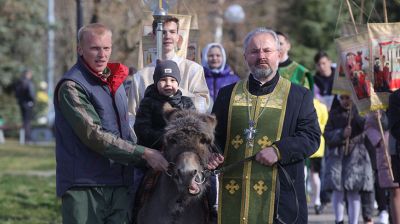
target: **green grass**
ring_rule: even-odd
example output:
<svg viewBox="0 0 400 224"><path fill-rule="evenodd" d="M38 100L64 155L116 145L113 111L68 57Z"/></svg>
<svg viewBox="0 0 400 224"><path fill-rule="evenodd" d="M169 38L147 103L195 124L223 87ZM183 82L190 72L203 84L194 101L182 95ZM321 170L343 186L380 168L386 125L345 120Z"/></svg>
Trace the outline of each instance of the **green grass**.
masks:
<svg viewBox="0 0 400 224"><path fill-rule="evenodd" d="M6 144L0 145L0 223L9 224L44 224L61 223L60 202L55 193L55 175L29 175L27 171L43 171L53 173L55 169L54 146L21 146L15 141L7 139Z"/></svg>
<svg viewBox="0 0 400 224"><path fill-rule="evenodd" d="M32 170L36 171L40 171L55 170L55 160L54 145L47 146L27 145L19 145L16 140L11 140L7 139L5 144L0 144L0 173L16 172Z"/></svg>

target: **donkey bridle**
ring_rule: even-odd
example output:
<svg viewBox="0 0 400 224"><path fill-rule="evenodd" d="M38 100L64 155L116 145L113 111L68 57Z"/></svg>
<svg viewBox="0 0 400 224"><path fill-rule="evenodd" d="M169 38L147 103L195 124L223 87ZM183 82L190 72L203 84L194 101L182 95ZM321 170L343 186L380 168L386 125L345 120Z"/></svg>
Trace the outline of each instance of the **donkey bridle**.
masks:
<svg viewBox="0 0 400 224"><path fill-rule="evenodd" d="M207 178L208 179L211 175L218 175L230 170L235 167L246 162L248 162L254 160L257 154L253 154L255 155L250 156L231 164L224 166L219 169L211 170L205 168L204 163L203 165L203 169L201 172L204 176L202 182L197 184L203 184ZM292 223L296 223L299 217L299 204L296 190L294 184L286 170L284 169L280 163L276 163L279 169L280 168L284 174L285 178L287 181L291 186L296 199L296 216ZM280 183L281 182L277 181L277 187L276 191L277 199L277 204L276 215L275 219L279 222L283 224L287 223L283 221L279 215L279 205L280 187ZM171 178L174 174L170 171L175 165L175 163L171 162L169 162L169 166L167 172L166 170L166 175L170 176ZM216 152L217 153L222 154L222 152L217 145L214 144L210 146L212 152Z"/></svg>

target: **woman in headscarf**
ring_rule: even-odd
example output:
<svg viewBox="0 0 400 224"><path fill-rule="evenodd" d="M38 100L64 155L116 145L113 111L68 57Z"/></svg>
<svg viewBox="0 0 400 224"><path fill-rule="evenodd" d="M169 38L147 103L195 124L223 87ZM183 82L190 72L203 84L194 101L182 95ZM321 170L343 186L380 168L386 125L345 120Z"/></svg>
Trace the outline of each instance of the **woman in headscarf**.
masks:
<svg viewBox="0 0 400 224"><path fill-rule="evenodd" d="M218 94L219 89L227 85L237 82L240 78L232 71L230 67L226 62L226 55L225 50L221 44L217 43L210 43L203 49L202 54L202 66L203 66L207 84L210 92L211 98L214 102Z"/></svg>

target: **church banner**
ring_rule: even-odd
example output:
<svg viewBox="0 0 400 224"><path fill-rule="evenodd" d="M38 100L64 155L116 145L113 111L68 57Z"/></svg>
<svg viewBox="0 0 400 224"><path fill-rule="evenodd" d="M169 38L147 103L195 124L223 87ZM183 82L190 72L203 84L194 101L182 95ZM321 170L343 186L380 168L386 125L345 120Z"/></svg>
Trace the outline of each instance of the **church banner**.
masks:
<svg viewBox="0 0 400 224"><path fill-rule="evenodd" d="M380 102L373 90L369 73L371 73L369 55L369 40L368 33L363 33L361 34L340 38L335 40L339 54L340 59L340 63L343 67L344 76L350 88L352 99L358 109L359 113L364 114L369 112L375 105L380 103Z"/></svg>
<svg viewBox="0 0 400 224"><path fill-rule="evenodd" d="M199 54L199 42L200 30L198 29L191 29L190 32L189 38L189 42L187 48L187 54L186 58L193 61L201 64L201 62Z"/></svg>
<svg viewBox="0 0 400 224"><path fill-rule="evenodd" d="M333 87L332 88L332 92L335 94L345 94L349 95L351 94L351 90L347 79L346 78L344 71L344 68L341 62L341 58L339 57L337 60L337 67L335 70Z"/></svg>
<svg viewBox="0 0 400 224"><path fill-rule="evenodd" d="M399 88L400 86L400 23L368 23L368 29L370 40L370 50L371 66L371 79L373 84L373 88L381 102L381 108L384 109L388 106L388 98L391 92Z"/></svg>
<svg viewBox="0 0 400 224"><path fill-rule="evenodd" d="M340 55L337 61L337 67L335 71L334 78L334 82L332 92L335 94L345 94L350 95L352 94L351 85L345 75L344 69L344 65L341 62L341 60ZM356 28L353 23L345 22L341 25L341 37L346 37L353 36L357 34L357 31L363 33L368 31L367 26L363 24L358 24L357 23Z"/></svg>

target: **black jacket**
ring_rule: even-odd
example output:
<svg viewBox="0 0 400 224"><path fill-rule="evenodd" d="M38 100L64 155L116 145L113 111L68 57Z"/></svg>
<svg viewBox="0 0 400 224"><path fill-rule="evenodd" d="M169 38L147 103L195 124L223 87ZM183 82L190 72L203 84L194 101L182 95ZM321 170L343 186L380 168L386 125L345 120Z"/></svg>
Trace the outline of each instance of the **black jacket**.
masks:
<svg viewBox="0 0 400 224"><path fill-rule="evenodd" d="M314 81L315 85L319 88L321 96L329 95L332 95L333 82L334 80L335 69L336 68L332 67L332 72L331 76L327 77L320 75L319 71L315 73L314 77Z"/></svg>
<svg viewBox="0 0 400 224"><path fill-rule="evenodd" d="M304 173L304 160L313 154L318 149L321 134L317 119L316 111L313 105L313 96L312 92L296 84L292 84L290 88L281 139L275 142L279 150L281 158L278 162L282 165L289 175L295 187L299 204L298 209L299 209L298 218L296 223L307 223L307 205L305 192ZM234 87L234 83L221 89L214 105L213 110L217 118L218 122L216 130L216 137L217 143L222 150L224 149L226 138L227 121L230 98ZM279 215L281 219L287 223L292 223L296 217L297 210L296 199L292 186L288 182L282 170L280 168L278 172L280 186L279 199L279 205L275 204L275 213L278 205L279 206ZM262 95L271 93L275 87L279 79L279 74L276 74L274 78L270 81L261 86L258 81L254 79L251 74L249 78L249 90L252 95ZM277 197L275 201L278 201Z"/></svg>
<svg viewBox="0 0 400 224"><path fill-rule="evenodd" d="M35 102L35 93L33 81L30 79L23 77L24 78L19 79L17 83L15 85L15 94L19 104L23 109L27 109L32 108Z"/></svg>
<svg viewBox="0 0 400 224"><path fill-rule="evenodd" d="M388 117L391 135L396 139L396 151L399 156L400 154L400 115L399 117L400 111L400 89L392 93L389 98Z"/></svg>
<svg viewBox="0 0 400 224"><path fill-rule="evenodd" d="M134 129L138 139L138 144L155 149L160 150L162 145L162 137L166 123L163 117L163 108L164 104L168 102L172 107L182 109L196 109L192 101L189 97L183 96L181 91L179 89L174 96L169 97L165 96L159 94L155 85L153 84L146 88L144 97L141 101L138 109L134 126Z"/></svg>

